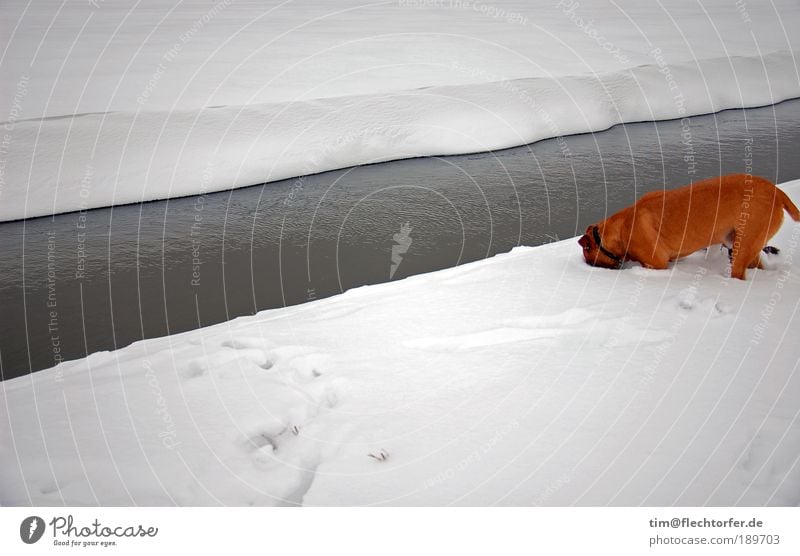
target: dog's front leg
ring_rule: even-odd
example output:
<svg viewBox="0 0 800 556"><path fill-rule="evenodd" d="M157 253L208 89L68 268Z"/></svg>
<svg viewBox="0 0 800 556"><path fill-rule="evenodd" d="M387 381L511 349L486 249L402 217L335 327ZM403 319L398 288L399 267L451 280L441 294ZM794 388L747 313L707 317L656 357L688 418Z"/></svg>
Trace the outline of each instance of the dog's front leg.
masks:
<svg viewBox="0 0 800 556"><path fill-rule="evenodd" d="M670 259L670 254L662 243L659 242L659 234L649 217L645 216L638 220L632 232L627 255L629 259L637 261L643 266L647 268L661 270L667 269Z"/></svg>

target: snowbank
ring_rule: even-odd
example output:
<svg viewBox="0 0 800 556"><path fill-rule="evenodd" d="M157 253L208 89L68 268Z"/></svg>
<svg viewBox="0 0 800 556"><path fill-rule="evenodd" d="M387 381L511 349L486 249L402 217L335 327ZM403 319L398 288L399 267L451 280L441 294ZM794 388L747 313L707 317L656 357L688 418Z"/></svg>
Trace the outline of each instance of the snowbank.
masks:
<svg viewBox="0 0 800 556"><path fill-rule="evenodd" d="M716 249L698 253L661 272L634 266L618 272L586 266L574 239L535 248L518 248L509 254L401 281L356 289L328 299L276 310L171 337L149 340L2 383L0 438L0 504L120 504L124 505L273 504L346 505L352 504L651 505L800 505L800 384L797 310L800 303L800 226L788 220L771 243L783 249L765 271L751 271L747 282L725 279L726 254ZM800 180L781 187L800 202Z"/></svg>
<svg viewBox="0 0 800 556"><path fill-rule="evenodd" d="M792 2L757 9L726 2L683 2L658 10L635 3L610 6L605 2L406 2L366 7L346 2L333 11L329 5L309 1L265 8L225 2L186 2L171 7L163 3L83 2L60 4L12 2L0 6L0 20L8 40L0 74L0 114L6 114L0 154L0 221L110 205L204 193L360 164L416 156L454 154L505 148L559 135L600 130L621 122L685 117L729 108L760 106L800 95L800 73L794 48L785 30L800 26L800 8Z"/></svg>
<svg viewBox="0 0 800 556"><path fill-rule="evenodd" d="M6 172L8 182L29 187L8 187L3 191L0 218L4 220L229 189L360 164L418 156L480 152L510 147L554 136L601 130L622 122L676 118L744 106L762 106L800 95L794 53L776 53L757 58L720 58L667 66L647 65L609 74L528 79L484 84L433 87L420 90L289 103L210 108L197 111L149 112L92 114L17 122Z"/></svg>

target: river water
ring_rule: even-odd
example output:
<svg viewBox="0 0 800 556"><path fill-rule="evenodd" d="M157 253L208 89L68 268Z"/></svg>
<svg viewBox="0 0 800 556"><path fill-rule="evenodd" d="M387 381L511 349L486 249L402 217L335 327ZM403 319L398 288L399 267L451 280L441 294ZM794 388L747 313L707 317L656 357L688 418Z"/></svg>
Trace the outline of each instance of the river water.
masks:
<svg viewBox="0 0 800 556"><path fill-rule="evenodd" d="M553 139L502 151L470 155L411 159L346 169L225 192L0 224L0 372L5 380L102 350L111 350L141 339L186 331L262 310L323 298L357 286L395 280L488 257L520 245L536 245L581 234L586 226L625 206L647 191L674 187L719 174L749 171L778 182L800 177L800 99L769 107L729 111L689 119L621 125L605 131Z"/></svg>

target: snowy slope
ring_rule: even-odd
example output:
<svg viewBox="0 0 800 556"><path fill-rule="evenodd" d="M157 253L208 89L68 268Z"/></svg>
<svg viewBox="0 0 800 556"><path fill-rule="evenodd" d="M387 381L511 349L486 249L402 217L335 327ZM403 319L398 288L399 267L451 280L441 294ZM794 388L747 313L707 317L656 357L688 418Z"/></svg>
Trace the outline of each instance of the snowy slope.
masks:
<svg viewBox="0 0 800 556"><path fill-rule="evenodd" d="M800 6L793 0L776 0L767 4L747 2L745 7L726 0L679 0L645 3L635 0L523 0L463 1L398 0L382 2L307 0L278 1L208 0L90 0L78 2L6 0L0 4L0 115L9 114L21 77L28 77L19 119L97 112L192 109L210 106L260 104L408 90L428 86L458 85L519 78L558 76L613 71L655 62L651 51L658 47L669 64L704 58L751 56L800 48L792 39L800 17Z"/></svg>
<svg viewBox="0 0 800 556"><path fill-rule="evenodd" d="M725 278L726 254L716 249L698 253L661 272L634 266L618 272L586 266L574 239L535 248L523 248L483 261L386 284L359 288L329 299L276 310L171 337L151 340L2 383L0 439L0 504L184 504L296 504L319 505L379 504L622 505L800 505L800 374L798 245L800 226L788 220L771 243L783 249L765 271L751 271L747 282ZM800 202L800 181L781 186Z"/></svg>
<svg viewBox="0 0 800 556"><path fill-rule="evenodd" d="M729 1L660 3L656 8L636 2L430 2L402 1L363 6L358 3L290 2L269 4L235 2L98 2L7 2L0 6L0 28L6 40L0 60L0 118L5 129L0 148L0 220L215 191L359 164L415 156L453 154L510 147L552 136L603 129L620 122L683 117L735 107L764 105L800 95L800 72L790 31L800 26L800 8L794 1L742 6Z"/></svg>

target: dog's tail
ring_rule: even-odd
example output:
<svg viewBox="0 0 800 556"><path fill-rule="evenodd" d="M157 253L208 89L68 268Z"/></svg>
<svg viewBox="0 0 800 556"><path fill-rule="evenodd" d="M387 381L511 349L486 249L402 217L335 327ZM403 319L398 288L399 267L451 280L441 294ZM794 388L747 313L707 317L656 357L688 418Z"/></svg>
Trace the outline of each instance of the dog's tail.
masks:
<svg viewBox="0 0 800 556"><path fill-rule="evenodd" d="M792 201L787 194L782 191L776 187L775 189L778 193L778 199L783 206L792 218L796 222L800 222L800 212Z"/></svg>
<svg viewBox="0 0 800 556"><path fill-rule="evenodd" d="M797 207L788 196L783 191L776 187L778 194L779 199L783 205L783 207L795 221L800 221L800 211Z"/></svg>

